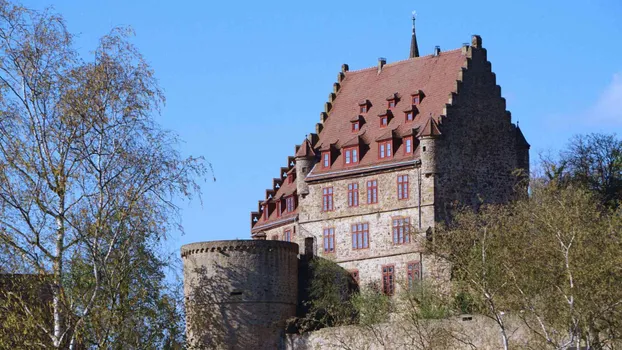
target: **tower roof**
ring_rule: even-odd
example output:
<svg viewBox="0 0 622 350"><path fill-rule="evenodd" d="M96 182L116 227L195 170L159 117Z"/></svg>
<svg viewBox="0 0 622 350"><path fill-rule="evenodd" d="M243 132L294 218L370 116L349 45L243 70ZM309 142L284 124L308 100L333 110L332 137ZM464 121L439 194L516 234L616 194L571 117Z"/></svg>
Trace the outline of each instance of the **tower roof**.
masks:
<svg viewBox="0 0 622 350"><path fill-rule="evenodd" d="M427 120L425 125L421 131L418 136L421 137L433 137L441 135L438 125L434 118L430 115Z"/></svg>
<svg viewBox="0 0 622 350"><path fill-rule="evenodd" d="M410 53L409 58L412 58L419 57L419 53L416 35L415 26L415 14L413 10L412 21L412 35L411 40Z"/></svg>
<svg viewBox="0 0 622 350"><path fill-rule="evenodd" d="M316 156L316 155L311 144L307 138L305 138L305 139L297 151L295 155L296 158L300 157L305 158L312 158Z"/></svg>

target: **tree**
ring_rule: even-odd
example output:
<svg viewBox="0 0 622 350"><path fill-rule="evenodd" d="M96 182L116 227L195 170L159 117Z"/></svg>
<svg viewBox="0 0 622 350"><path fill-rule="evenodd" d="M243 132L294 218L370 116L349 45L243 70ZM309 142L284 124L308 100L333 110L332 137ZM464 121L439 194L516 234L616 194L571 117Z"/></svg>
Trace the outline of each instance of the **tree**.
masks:
<svg viewBox="0 0 622 350"><path fill-rule="evenodd" d="M566 149L562 151L557 159L548 158L543 160L543 166L549 180L554 180L556 184L566 186L571 184L577 187L583 187L595 193L602 203L613 208L618 207L622 198L622 140L618 139L615 134L594 134L578 135L571 140Z"/></svg>
<svg viewBox="0 0 622 350"><path fill-rule="evenodd" d="M179 209L174 201L179 196L189 198L200 189L194 179L206 173L201 159L182 157L175 149L178 137L160 128L153 118L164 102L164 97L151 68L128 39L130 31L118 29L103 37L90 60L82 60L77 53L62 18L48 11L38 12L1 0L0 5L0 252L9 257L19 257L21 265L11 267L17 272L50 276L49 283L52 292L49 319L41 319L30 313L23 302L21 312L30 318L55 348L75 348L78 343L100 347L139 348L165 342L165 326L175 309L162 274L166 259L160 255L161 242L171 230L179 227Z"/></svg>

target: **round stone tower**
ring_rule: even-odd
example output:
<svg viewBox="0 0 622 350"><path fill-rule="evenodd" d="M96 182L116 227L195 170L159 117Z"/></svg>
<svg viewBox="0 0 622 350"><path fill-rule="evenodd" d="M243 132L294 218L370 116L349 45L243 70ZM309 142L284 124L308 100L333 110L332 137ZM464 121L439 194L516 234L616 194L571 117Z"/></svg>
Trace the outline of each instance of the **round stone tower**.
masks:
<svg viewBox="0 0 622 350"><path fill-rule="evenodd" d="M266 240L233 240L196 243L185 245L180 249L184 267L184 290L186 305L187 337L191 348L212 349L281 349L286 320L296 314L298 279L298 245L290 242Z"/></svg>

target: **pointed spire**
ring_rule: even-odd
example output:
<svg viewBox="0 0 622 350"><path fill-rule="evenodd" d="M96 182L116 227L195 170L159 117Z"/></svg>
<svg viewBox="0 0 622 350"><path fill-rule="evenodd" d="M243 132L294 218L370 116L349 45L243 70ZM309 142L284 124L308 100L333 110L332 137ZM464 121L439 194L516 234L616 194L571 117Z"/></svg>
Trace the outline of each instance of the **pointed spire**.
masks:
<svg viewBox="0 0 622 350"><path fill-rule="evenodd" d="M430 116L427 121L425 125L418 135L418 137L436 137L441 135L441 133L439 129L438 124L432 116Z"/></svg>
<svg viewBox="0 0 622 350"><path fill-rule="evenodd" d="M410 58L412 58L419 57L419 53L415 29L415 15L416 15L415 11L413 11L412 16L412 34L409 59Z"/></svg>

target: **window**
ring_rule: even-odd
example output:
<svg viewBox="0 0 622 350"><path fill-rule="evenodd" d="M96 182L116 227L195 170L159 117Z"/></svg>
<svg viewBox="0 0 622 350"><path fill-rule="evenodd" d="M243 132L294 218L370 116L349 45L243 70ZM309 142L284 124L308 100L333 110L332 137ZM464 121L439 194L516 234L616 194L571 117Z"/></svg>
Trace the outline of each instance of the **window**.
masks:
<svg viewBox="0 0 622 350"><path fill-rule="evenodd" d="M414 115L412 111L409 111L405 112L405 118L406 122L409 122L414 120Z"/></svg>
<svg viewBox="0 0 622 350"><path fill-rule="evenodd" d="M367 113L367 105L360 105L360 113Z"/></svg>
<svg viewBox="0 0 622 350"><path fill-rule="evenodd" d="M390 108L390 109L395 107L396 103L396 101L394 100L389 100L388 103L388 108Z"/></svg>
<svg viewBox="0 0 622 350"><path fill-rule="evenodd" d="M292 194L292 196L286 197L286 211L289 213L293 212L295 208L295 198Z"/></svg>
<svg viewBox="0 0 622 350"><path fill-rule="evenodd" d="M295 179L295 172L293 172L287 175L287 180L289 184L293 183Z"/></svg>
<svg viewBox="0 0 622 350"><path fill-rule="evenodd" d="M333 210L333 188L331 187L326 187L328 188L323 188L323 207L322 207L324 212L331 211Z"/></svg>
<svg viewBox="0 0 622 350"><path fill-rule="evenodd" d="M382 267L382 277L383 289L383 293L387 295L393 295L394 291L394 265L388 265Z"/></svg>
<svg viewBox="0 0 622 350"><path fill-rule="evenodd" d="M410 225L409 218L393 218L393 244L403 244L410 243Z"/></svg>
<svg viewBox="0 0 622 350"><path fill-rule="evenodd" d="M404 153L407 154L412 154L413 152L413 139L411 135L410 137L408 137L404 138Z"/></svg>
<svg viewBox="0 0 622 350"><path fill-rule="evenodd" d="M369 247L369 232L367 223L361 223L357 224L353 224L351 227L352 235L352 249L365 249Z"/></svg>
<svg viewBox="0 0 622 350"><path fill-rule="evenodd" d="M378 202L377 199L377 180L371 180L367 181L367 203L369 204L373 204Z"/></svg>
<svg viewBox="0 0 622 350"><path fill-rule="evenodd" d="M354 207L358 206L359 200L358 184L356 183L350 183L352 184L348 184L348 206L350 207Z"/></svg>
<svg viewBox="0 0 622 350"><path fill-rule="evenodd" d="M418 95L414 95L412 98L412 104L414 105L418 105L420 102L420 96Z"/></svg>
<svg viewBox="0 0 622 350"><path fill-rule="evenodd" d="M392 149L391 144L392 146L392 141L388 140L390 141L385 141L381 142L378 144L379 148L378 155L379 159L390 158L392 157Z"/></svg>
<svg viewBox="0 0 622 350"><path fill-rule="evenodd" d="M350 274L352 278L355 282L357 284L359 284L359 271L357 270L350 270Z"/></svg>
<svg viewBox="0 0 622 350"><path fill-rule="evenodd" d="M263 216L264 220L268 220L269 215L268 206L266 203L264 206L263 204Z"/></svg>
<svg viewBox="0 0 622 350"><path fill-rule="evenodd" d="M284 240L288 242L291 242L292 240L292 231L290 230L285 230L284 233Z"/></svg>
<svg viewBox="0 0 622 350"><path fill-rule="evenodd" d="M280 200L278 200L276 201L277 213L277 217L280 217L282 214L282 204Z"/></svg>
<svg viewBox="0 0 622 350"><path fill-rule="evenodd" d="M325 228L323 234L323 243L324 253L334 253L335 249L334 230L334 228Z"/></svg>
<svg viewBox="0 0 622 350"><path fill-rule="evenodd" d="M331 162L330 151L325 151L323 152L322 153L322 167L325 168L330 168Z"/></svg>
<svg viewBox="0 0 622 350"><path fill-rule="evenodd" d="M398 199L400 200L404 200L409 198L409 194L408 175L398 175L397 180L397 185Z"/></svg>
<svg viewBox="0 0 622 350"><path fill-rule="evenodd" d="M420 262L412 262L407 264L407 273L408 289L412 289L416 286L417 282L421 280L421 267Z"/></svg>
<svg viewBox="0 0 622 350"><path fill-rule="evenodd" d="M344 161L346 165L357 164L358 162L358 150L357 146L352 148L348 148L344 150Z"/></svg>
<svg viewBox="0 0 622 350"><path fill-rule="evenodd" d="M382 127L386 127L388 124L388 116L385 115L380 117L380 125L381 129Z"/></svg>
<svg viewBox="0 0 622 350"><path fill-rule="evenodd" d="M361 124L357 121L358 122L352 122L352 132L356 132L359 131L360 125Z"/></svg>

